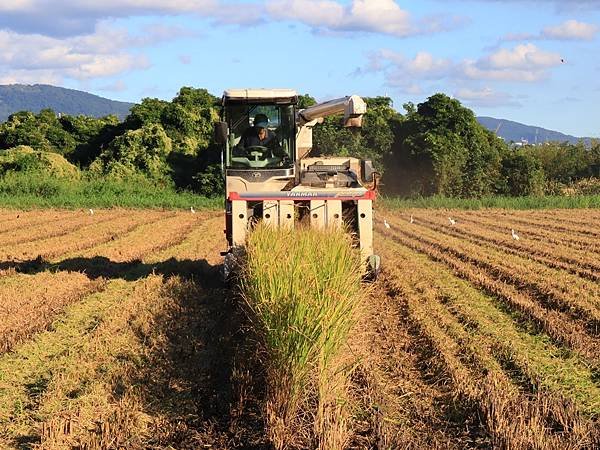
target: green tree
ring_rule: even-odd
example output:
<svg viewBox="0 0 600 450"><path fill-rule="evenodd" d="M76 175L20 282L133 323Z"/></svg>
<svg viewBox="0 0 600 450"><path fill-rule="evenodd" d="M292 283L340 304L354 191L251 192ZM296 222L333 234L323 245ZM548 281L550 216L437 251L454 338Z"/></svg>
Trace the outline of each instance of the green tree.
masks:
<svg viewBox="0 0 600 450"><path fill-rule="evenodd" d="M197 156L212 145L212 125L218 118L218 99L205 89L198 89L190 87L182 87L175 98L170 102L165 101L154 98L144 98L140 104L132 107L130 115L125 119L124 125L126 129L134 130L150 124L160 124L172 141L173 151L188 155Z"/></svg>
<svg viewBox="0 0 600 450"><path fill-rule="evenodd" d="M134 130L150 124L162 124L161 119L163 111L169 104L169 102L153 98L145 98L140 102L142 103L134 105L130 110L130 114L125 118L124 125L126 129Z"/></svg>
<svg viewBox="0 0 600 450"><path fill-rule="evenodd" d="M591 147L589 152L590 170L591 176L600 178L600 140L592 140Z"/></svg>
<svg viewBox="0 0 600 450"><path fill-rule="evenodd" d="M34 149L48 149L50 144L42 130L38 126L35 114L27 111L21 111L13 114L9 116L8 120L0 125L0 147L6 149L22 145L28 146Z"/></svg>
<svg viewBox="0 0 600 450"><path fill-rule="evenodd" d="M477 197L493 192L500 166L500 154L504 149L504 144L478 123L472 111L462 106L460 102L443 94L435 94L416 107L411 103L404 105L407 113L403 121L398 122L395 128L395 140L391 154L386 159L386 163L389 167L388 174L392 173L396 181L384 182L389 185L391 191L402 194L418 194L425 195L436 194L465 197Z"/></svg>
<svg viewBox="0 0 600 450"><path fill-rule="evenodd" d="M75 141L71 135L63 129L55 113L49 109L45 109L36 114L27 111L15 113L11 115L6 122L0 125L0 148L9 148L21 145L29 146L35 150L58 153L64 155L69 155L75 150Z"/></svg>
<svg viewBox="0 0 600 450"><path fill-rule="evenodd" d="M163 113L163 123L167 132L171 131L174 144L177 150L185 154L198 155L208 149L213 143L213 123L219 119L218 111L219 99L211 94L205 89L199 89L188 87L182 87L177 95L173 100L171 109L167 108ZM183 135L176 136L178 132L183 132Z"/></svg>
<svg viewBox="0 0 600 450"><path fill-rule="evenodd" d="M575 144L553 142L541 145L525 147L526 151L536 158L540 163L548 180L563 183L569 183L578 179L591 176L594 173L592 168L593 164L590 157L590 151L585 146L583 142Z"/></svg>
<svg viewBox="0 0 600 450"><path fill-rule="evenodd" d="M317 103L315 99L311 96L309 94L305 94L303 95L298 95L298 101L297 108L300 109L304 109L314 105Z"/></svg>
<svg viewBox="0 0 600 450"><path fill-rule="evenodd" d="M62 115L59 120L63 129L71 135L75 142L75 149L69 156L70 161L81 166L87 167L116 136L123 133L123 127L117 116L111 115L100 118L96 118L82 115L74 116L66 115Z"/></svg>
<svg viewBox="0 0 600 450"><path fill-rule="evenodd" d="M170 173L170 169L166 159L172 150L172 142L160 124L148 124L137 130L130 130L114 139L92 164L90 168L93 172L123 178L138 172L154 179L166 179Z"/></svg>
<svg viewBox="0 0 600 450"><path fill-rule="evenodd" d="M57 115L50 109L42 109L36 117L38 125L45 136L49 143L49 147L45 150L48 151L58 153L67 156L71 154L75 149L76 144L73 138L62 126Z"/></svg>
<svg viewBox="0 0 600 450"><path fill-rule="evenodd" d="M514 196L542 195L545 181L543 170L539 161L524 149L507 153L502 160L501 165L501 181L499 187L499 193Z"/></svg>

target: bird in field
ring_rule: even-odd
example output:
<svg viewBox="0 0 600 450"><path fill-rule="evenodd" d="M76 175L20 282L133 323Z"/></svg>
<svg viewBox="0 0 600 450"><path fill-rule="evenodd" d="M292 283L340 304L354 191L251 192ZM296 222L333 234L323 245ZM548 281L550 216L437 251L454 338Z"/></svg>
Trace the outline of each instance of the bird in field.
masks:
<svg viewBox="0 0 600 450"><path fill-rule="evenodd" d="M90 208L89 210L89 214L92 215L94 214L94 210Z"/></svg>
<svg viewBox="0 0 600 450"><path fill-rule="evenodd" d="M411 224L415 222L414 221L413 215L410 215L410 222Z"/></svg>
<svg viewBox="0 0 600 450"><path fill-rule="evenodd" d="M456 220L450 217L448 217L449 221L451 225L455 225L456 224Z"/></svg>
<svg viewBox="0 0 600 450"><path fill-rule="evenodd" d="M511 228L511 233L513 240L517 240L518 241L520 239L518 235L513 228L512 230Z"/></svg>
<svg viewBox="0 0 600 450"><path fill-rule="evenodd" d="M390 226L386 219L384 219L384 226L389 229L390 227Z"/></svg>
<svg viewBox="0 0 600 450"><path fill-rule="evenodd" d="M197 213L196 212L193 207L190 207L190 212L193 214Z"/></svg>

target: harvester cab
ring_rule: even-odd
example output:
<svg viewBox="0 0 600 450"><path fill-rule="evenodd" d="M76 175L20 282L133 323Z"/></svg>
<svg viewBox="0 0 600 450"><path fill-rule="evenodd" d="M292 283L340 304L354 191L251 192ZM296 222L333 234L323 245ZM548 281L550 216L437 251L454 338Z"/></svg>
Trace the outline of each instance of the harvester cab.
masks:
<svg viewBox="0 0 600 450"><path fill-rule="evenodd" d="M231 89L225 91L222 98L221 122L215 124L215 138L223 147L222 157L226 186L225 217L225 232L229 248L225 254L224 276L230 271L229 260L235 259L236 249L244 247L247 234L255 222L261 220L273 226L293 228L298 222L306 222L316 228L343 227L352 233L354 241L360 250L366 274L376 277L380 267L380 259L373 251L373 220L372 203L376 195L377 175L371 161L348 157L325 157L309 156L312 146L312 127L330 115L344 113L344 126L360 128L366 108L365 102L355 95L325 102L303 109L297 107L298 97L295 91L287 89Z"/></svg>

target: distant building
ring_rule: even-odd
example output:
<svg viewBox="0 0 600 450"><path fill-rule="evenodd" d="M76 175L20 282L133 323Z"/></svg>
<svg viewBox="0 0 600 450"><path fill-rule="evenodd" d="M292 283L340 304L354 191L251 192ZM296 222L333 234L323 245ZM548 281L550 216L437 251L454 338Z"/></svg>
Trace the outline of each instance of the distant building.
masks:
<svg viewBox="0 0 600 450"><path fill-rule="evenodd" d="M516 141L511 143L512 147L520 147L525 146L529 144L527 139L521 138L520 141Z"/></svg>

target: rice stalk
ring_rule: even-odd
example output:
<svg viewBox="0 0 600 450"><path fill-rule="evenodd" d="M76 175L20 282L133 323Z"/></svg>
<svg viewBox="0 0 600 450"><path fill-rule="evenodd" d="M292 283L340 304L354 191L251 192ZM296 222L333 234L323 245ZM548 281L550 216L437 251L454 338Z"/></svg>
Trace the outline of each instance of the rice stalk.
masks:
<svg viewBox="0 0 600 450"><path fill-rule="evenodd" d="M356 319L361 299L361 269L359 255L352 247L349 236L341 230L318 230L307 228L287 230L258 225L248 239L246 267L241 283L251 316L262 339L267 359L267 418L270 436L276 448L288 448L294 445L294 437L303 436L320 448L343 448L348 438L348 422L345 411L348 365L341 353Z"/></svg>

